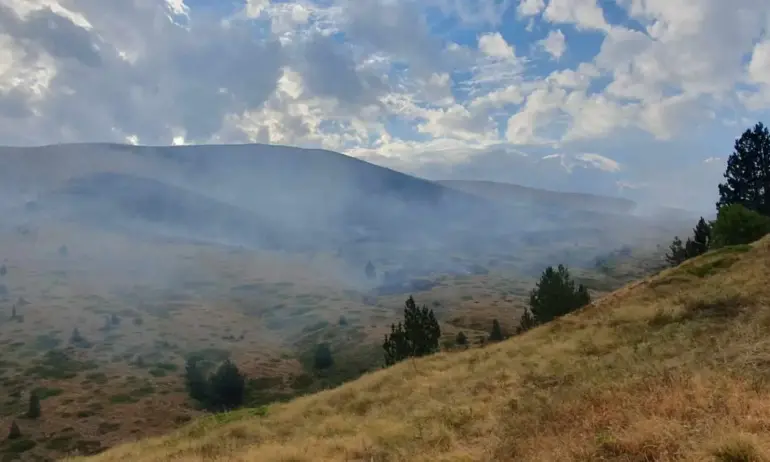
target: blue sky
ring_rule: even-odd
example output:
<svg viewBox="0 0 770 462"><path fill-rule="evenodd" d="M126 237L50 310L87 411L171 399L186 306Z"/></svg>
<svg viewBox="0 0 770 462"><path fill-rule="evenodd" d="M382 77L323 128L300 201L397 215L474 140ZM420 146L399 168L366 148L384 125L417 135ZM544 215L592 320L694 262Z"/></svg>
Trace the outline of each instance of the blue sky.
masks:
<svg viewBox="0 0 770 462"><path fill-rule="evenodd" d="M770 4L765 0L213 0L130 0L95 2L91 0L0 0L0 144L33 145L62 142L110 141L145 144L268 143L327 148L428 178L488 179L556 189L622 195L644 202L711 211L717 186L735 137L758 121L770 121Z"/></svg>

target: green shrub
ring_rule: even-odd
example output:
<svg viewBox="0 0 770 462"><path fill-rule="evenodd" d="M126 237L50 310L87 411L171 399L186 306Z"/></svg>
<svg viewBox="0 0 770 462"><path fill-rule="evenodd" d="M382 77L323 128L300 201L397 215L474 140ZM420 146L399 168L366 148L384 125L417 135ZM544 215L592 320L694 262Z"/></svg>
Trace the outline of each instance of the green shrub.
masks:
<svg viewBox="0 0 770 462"><path fill-rule="evenodd" d="M712 226L713 240L713 247L718 248L726 246L738 245L751 243L761 238L770 232L770 217L762 215L739 204L731 204L720 207L717 217Z"/></svg>

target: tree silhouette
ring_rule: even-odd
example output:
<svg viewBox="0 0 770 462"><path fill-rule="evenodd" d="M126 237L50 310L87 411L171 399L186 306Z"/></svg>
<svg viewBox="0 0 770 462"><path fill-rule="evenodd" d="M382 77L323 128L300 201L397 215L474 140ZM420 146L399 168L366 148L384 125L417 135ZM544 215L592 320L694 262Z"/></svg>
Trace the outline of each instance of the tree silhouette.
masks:
<svg viewBox="0 0 770 462"><path fill-rule="evenodd" d="M465 333L461 331L460 333L459 331L456 337L456 344L462 346L466 346L468 343L468 339Z"/></svg>
<svg viewBox="0 0 770 462"><path fill-rule="evenodd" d="M504 337L498 320L494 319L492 323L492 329L490 335L489 340L494 342L501 341L505 338Z"/></svg>
<svg viewBox="0 0 770 462"><path fill-rule="evenodd" d="M753 129L747 129L734 144L734 152L728 157L726 170L724 174L725 182L719 185L719 200L716 205L718 209L731 204L740 204L749 209L764 215L770 215L770 131L760 122L755 125Z"/></svg>
<svg viewBox="0 0 770 462"><path fill-rule="evenodd" d="M560 264L555 271L553 267L548 267L542 274L540 279L530 296L530 309L536 323L541 324L576 310L590 302L590 296L586 288L581 284L576 287L575 283L571 278L568 270L565 266Z"/></svg>
<svg viewBox="0 0 770 462"><path fill-rule="evenodd" d="M405 303L403 324L400 322L396 325L391 325L391 333L385 336L383 346L386 365L391 365L410 357L418 357L428 355L438 351L441 331L432 309L429 310L426 305L419 309L411 295Z"/></svg>
<svg viewBox="0 0 770 462"><path fill-rule="evenodd" d="M314 364L315 368L321 370L330 368L334 363L332 353L330 347L328 343L322 343L317 345L314 356Z"/></svg>
<svg viewBox="0 0 770 462"><path fill-rule="evenodd" d="M28 410L26 414L28 418L35 419L39 418L41 415L41 406L40 399L36 391L32 391L29 396Z"/></svg>
<svg viewBox="0 0 770 462"><path fill-rule="evenodd" d="M214 374L210 377L210 395L209 400L212 407L217 410L230 410L239 407L243 404L245 396L245 377L233 362L227 360L222 363Z"/></svg>

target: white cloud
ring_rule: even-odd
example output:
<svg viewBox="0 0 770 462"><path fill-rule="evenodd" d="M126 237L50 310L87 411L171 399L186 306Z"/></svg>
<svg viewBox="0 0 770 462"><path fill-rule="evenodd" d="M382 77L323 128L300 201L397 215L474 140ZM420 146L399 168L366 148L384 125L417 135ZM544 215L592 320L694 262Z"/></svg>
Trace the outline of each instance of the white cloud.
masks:
<svg viewBox="0 0 770 462"><path fill-rule="evenodd" d="M521 0L518 6L518 14L525 17L529 16L533 16L538 14L542 12L545 8L545 0Z"/></svg>
<svg viewBox="0 0 770 462"><path fill-rule="evenodd" d="M479 38L479 48L481 52L488 56L496 58L503 58L503 59L516 57L513 47L507 43L500 33L493 33L491 34L485 34Z"/></svg>
<svg viewBox="0 0 770 462"><path fill-rule="evenodd" d="M564 34L560 30L556 29L549 32L548 36L539 43L552 57L558 59L562 57L566 50L566 42Z"/></svg>
<svg viewBox="0 0 770 462"><path fill-rule="evenodd" d="M544 12L544 16L550 21L556 23L571 23L582 29L595 29L604 30L609 27L605 20L602 8L598 5L596 0L550 0Z"/></svg>

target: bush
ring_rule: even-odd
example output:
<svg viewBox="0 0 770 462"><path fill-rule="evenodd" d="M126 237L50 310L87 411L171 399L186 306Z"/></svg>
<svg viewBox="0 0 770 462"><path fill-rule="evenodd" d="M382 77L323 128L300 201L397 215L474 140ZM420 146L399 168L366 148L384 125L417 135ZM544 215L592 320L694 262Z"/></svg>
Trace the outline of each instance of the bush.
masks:
<svg viewBox="0 0 770 462"><path fill-rule="evenodd" d="M716 248L733 245L749 244L761 238L770 232L770 218L760 214L739 204L730 204L720 207L717 217L712 226L713 242L713 247Z"/></svg>
<svg viewBox="0 0 770 462"><path fill-rule="evenodd" d="M246 379L234 363L227 359L219 366L215 373L207 377L200 364L200 360L196 358L189 358L186 363L185 378L186 387L191 398L199 402L206 408L213 411L225 411L234 409L244 404L246 384Z"/></svg>
<svg viewBox="0 0 770 462"><path fill-rule="evenodd" d="M456 339L456 344L460 346L466 346L468 343L468 339L465 333L461 331L457 334Z"/></svg>

